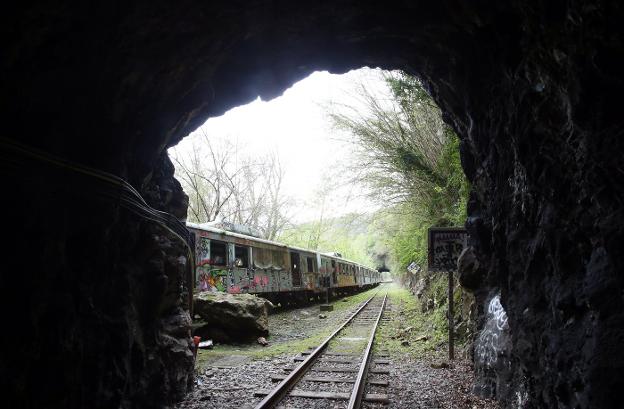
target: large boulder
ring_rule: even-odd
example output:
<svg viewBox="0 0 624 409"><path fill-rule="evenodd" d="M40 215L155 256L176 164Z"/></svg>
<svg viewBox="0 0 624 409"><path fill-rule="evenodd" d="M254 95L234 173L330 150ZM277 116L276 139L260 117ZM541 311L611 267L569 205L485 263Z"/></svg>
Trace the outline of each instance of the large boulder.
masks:
<svg viewBox="0 0 624 409"><path fill-rule="evenodd" d="M269 332L268 321L268 312L273 308L273 304L268 300L249 294L231 294L219 292L202 292L194 295L194 312L199 325L195 326L194 334L205 338L209 338L219 342L253 341L261 336L267 336Z"/></svg>

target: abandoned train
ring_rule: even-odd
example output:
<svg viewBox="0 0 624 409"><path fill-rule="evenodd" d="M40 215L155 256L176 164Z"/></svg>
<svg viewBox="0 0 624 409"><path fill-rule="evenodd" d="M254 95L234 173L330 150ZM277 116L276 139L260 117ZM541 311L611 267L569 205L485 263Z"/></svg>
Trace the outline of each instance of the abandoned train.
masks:
<svg viewBox="0 0 624 409"><path fill-rule="evenodd" d="M187 223L187 227L194 236L196 249L196 265L194 282L198 291L220 291L232 293L253 293L275 302L286 304L313 299L322 299L329 291L332 295L350 293L376 286L381 281L380 272L343 258L337 253L323 253L291 246L204 224Z"/></svg>

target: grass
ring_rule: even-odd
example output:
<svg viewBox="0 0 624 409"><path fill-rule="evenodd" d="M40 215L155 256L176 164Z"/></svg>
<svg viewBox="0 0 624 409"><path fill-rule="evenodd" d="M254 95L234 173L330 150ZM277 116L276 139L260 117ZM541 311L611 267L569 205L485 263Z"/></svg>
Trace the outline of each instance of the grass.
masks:
<svg viewBox="0 0 624 409"><path fill-rule="evenodd" d="M440 351L442 346L446 341L446 334L447 328L445 313L445 308L438 308L430 313L422 313L420 301L406 289L392 283L388 288L388 299L390 306L383 315L387 320L383 321L378 330L375 341L375 350L386 350L392 355L410 356L416 358Z"/></svg>
<svg viewBox="0 0 624 409"><path fill-rule="evenodd" d="M406 289L394 283L333 301L334 312L352 309L369 298L379 290L383 292L387 291L390 305L384 313L385 320L381 322L375 341L374 350L386 350L393 356L420 358L426 356L445 357L447 343L446 292L446 277L441 275L431 283L430 294L436 299L436 308L429 312L423 314L420 301ZM273 343L265 347L256 344L246 345L218 345L212 350L199 350L197 359L196 368L201 369L214 360L229 355L242 355L257 359L281 355L295 355L317 346L331 334L339 324L333 324L309 334L306 338L289 340L285 342ZM456 349L462 345L456 340ZM353 344L353 349L361 346ZM409 345L402 345L406 340Z"/></svg>
<svg viewBox="0 0 624 409"><path fill-rule="evenodd" d="M210 350L199 350L197 355L196 366L197 370L202 370L206 365L222 357L232 355L239 355L248 356L252 359L259 359L286 354L294 355L305 351L312 347L316 347L323 341L336 329L337 325L333 325L313 333L303 339L295 339L279 343L272 343L268 346L264 347L255 344L247 345L228 345L224 344L216 345L214 349ZM364 292L356 294L336 300L330 303L334 306L334 312L352 309L369 298L378 291L377 287Z"/></svg>
<svg viewBox="0 0 624 409"><path fill-rule="evenodd" d="M374 350L387 350L391 355L405 357L419 358L426 356L444 357L446 353L448 328L446 316L446 277L442 275L431 283L431 295L436 299L436 308L427 313L423 313L420 302L410 291L394 283L381 288L381 291L387 291L389 305L384 313L384 318L379 327L375 340ZM294 339L283 342L273 343L265 347L258 345L216 345L213 350L199 350L197 357L196 368L201 369L214 360L229 355L244 355L256 360L279 355L295 355L317 346L333 332L339 324L336 323L310 333L308 337L301 339ZM374 295L380 288L373 289L332 301L334 312L352 309ZM358 350L361 346L355 345L340 345L341 348L351 347ZM462 345L457 341L456 349Z"/></svg>
<svg viewBox="0 0 624 409"><path fill-rule="evenodd" d="M365 301L371 297L380 290L378 286L377 288L373 288L363 292L349 296L333 302L330 304L334 305L334 310L338 311L346 309L351 308Z"/></svg>
<svg viewBox="0 0 624 409"><path fill-rule="evenodd" d="M211 362L221 357L233 355L239 355L248 356L253 359L259 359L286 354L292 355L306 351L311 347L317 347L326 337L327 339L333 329L329 328L304 339L299 339L277 344L272 344L266 347L251 345L218 345L212 350L200 350L197 357L196 368L201 369Z"/></svg>

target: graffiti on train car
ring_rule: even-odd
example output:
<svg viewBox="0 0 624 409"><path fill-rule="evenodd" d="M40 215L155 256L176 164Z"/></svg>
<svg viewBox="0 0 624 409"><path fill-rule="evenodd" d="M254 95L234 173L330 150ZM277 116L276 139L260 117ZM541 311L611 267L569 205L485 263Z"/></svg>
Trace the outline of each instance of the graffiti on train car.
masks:
<svg viewBox="0 0 624 409"><path fill-rule="evenodd" d="M352 276L339 275L338 278L338 283L337 281L338 286L347 286L352 285L354 284L354 280Z"/></svg>
<svg viewBox="0 0 624 409"><path fill-rule="evenodd" d="M253 286L255 287L259 286L262 287L266 287L269 283L269 277L266 275L261 275L263 276L258 275L254 275L253 282Z"/></svg>
<svg viewBox="0 0 624 409"><path fill-rule="evenodd" d="M223 269L213 268L213 269L201 267L198 267L198 287L200 291L218 291L225 292L227 289L227 285L228 271Z"/></svg>
<svg viewBox="0 0 624 409"><path fill-rule="evenodd" d="M217 291L233 293L242 293L263 291L270 285L270 279L268 275L260 273L256 274L250 271L234 270L235 271L216 268L210 268L207 266L198 266L198 287L199 291Z"/></svg>
<svg viewBox="0 0 624 409"><path fill-rule="evenodd" d="M293 248L277 243L268 242L249 236L234 234L206 226L193 226L193 231L196 235L196 290L203 291L238 293L250 293L273 298L279 301L284 297L289 300L295 292L307 292L304 297L312 297L333 287L368 287L379 282L378 272L341 258L337 253L327 254Z"/></svg>
<svg viewBox="0 0 624 409"><path fill-rule="evenodd" d="M211 242L205 237L201 237L198 243L197 248L197 254L198 264L201 265L206 264L210 262L210 251L209 247Z"/></svg>
<svg viewBox="0 0 624 409"><path fill-rule="evenodd" d="M260 291L269 285L269 277L266 275L255 274L253 273L248 274L242 273L245 275L236 274L238 277L238 282L232 285L229 290L230 293L238 293L255 292ZM235 280L234 276L233 278L234 282Z"/></svg>

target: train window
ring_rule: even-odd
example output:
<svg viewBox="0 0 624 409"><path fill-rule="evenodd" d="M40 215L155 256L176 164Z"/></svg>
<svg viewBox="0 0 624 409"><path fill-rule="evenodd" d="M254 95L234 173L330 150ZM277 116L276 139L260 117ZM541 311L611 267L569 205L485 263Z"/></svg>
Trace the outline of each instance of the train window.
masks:
<svg viewBox="0 0 624 409"><path fill-rule="evenodd" d="M245 246L235 246L235 260L234 264L236 267L243 268L248 268L249 266L249 248Z"/></svg>
<svg viewBox="0 0 624 409"><path fill-rule="evenodd" d="M273 250L272 253L272 264L274 269L279 270L286 268L287 264L287 261L285 260L286 252L278 250Z"/></svg>
<svg viewBox="0 0 624 409"><path fill-rule="evenodd" d="M264 269L271 268L272 264L272 254L271 250L263 248L253 247L253 263L255 268Z"/></svg>
<svg viewBox="0 0 624 409"><path fill-rule="evenodd" d="M206 237L200 237L199 245L197 252L197 258L200 265L210 263L210 240Z"/></svg>
<svg viewBox="0 0 624 409"><path fill-rule="evenodd" d="M308 257L306 258L307 262L307 272L314 272L314 262L312 257Z"/></svg>
<svg viewBox="0 0 624 409"><path fill-rule="evenodd" d="M215 265L226 266L226 243L213 240L210 240L210 250L211 264Z"/></svg>

